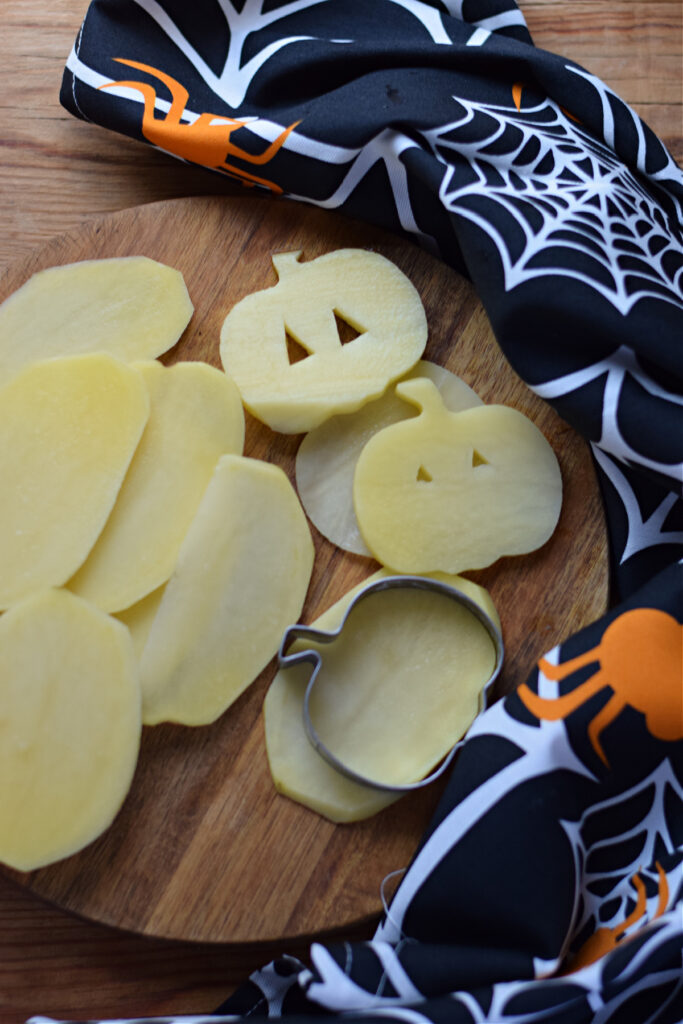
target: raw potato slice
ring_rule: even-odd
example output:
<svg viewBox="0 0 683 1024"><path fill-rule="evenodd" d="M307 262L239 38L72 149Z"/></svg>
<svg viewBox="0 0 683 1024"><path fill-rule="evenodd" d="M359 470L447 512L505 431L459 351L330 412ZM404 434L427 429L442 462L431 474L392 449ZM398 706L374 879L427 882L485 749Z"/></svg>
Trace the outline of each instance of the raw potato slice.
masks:
<svg viewBox="0 0 683 1024"><path fill-rule="evenodd" d="M418 379L397 385L396 393L422 410L417 418L393 425L371 438L358 461L354 481L354 506L365 543L381 563L401 572L420 573L438 570L454 573L486 567L502 556L524 554L544 545L555 529L561 509L562 483L557 459L542 433L520 412L504 406L484 406L455 413L448 413L432 381Z"/></svg>
<svg viewBox="0 0 683 1024"><path fill-rule="evenodd" d="M350 757L360 756L361 769L370 775L386 772L385 763L367 759L366 754L385 745L397 754L414 780L426 774L466 730L479 709L480 691L493 665L493 647L483 628L470 615L479 643L484 662L464 680L459 677L455 703L452 699L448 658L461 667L461 646L453 654L440 636L438 648L427 649L434 639L434 623L429 620L428 607L438 601L438 617L444 615L447 626L462 618L456 605L426 592L415 590L385 593L368 598L352 614L338 642L322 645L296 643L322 650L324 678L317 681L319 701L311 701L316 724L329 731L328 744ZM314 750L304 731L302 716L303 697L312 668L306 664L278 671L264 702L266 743L271 773L278 791L335 822L356 821L371 816L396 800L399 795L357 784L336 771ZM331 632L336 629L355 594L369 582L393 575L382 569L337 602L314 623L314 627ZM459 577L433 573L433 577L453 586L478 603L499 627L497 612L486 590ZM406 745L400 737L413 711L424 720L424 733ZM393 598L394 612L401 612L400 605L407 605L407 619L401 614L392 616L390 604L380 605L385 597ZM439 711L445 682L447 711ZM362 620L360 636L353 620L357 614ZM420 634L420 623L427 614L426 633ZM360 704L360 713L355 718L353 708ZM349 714L353 717L353 725L344 721Z"/></svg>
<svg viewBox="0 0 683 1024"><path fill-rule="evenodd" d="M151 406L150 417L107 524L83 566L69 582L69 588L110 613L127 608L164 583L172 573L181 544L220 456L226 453L241 454L244 440L244 415L237 387L223 372L201 362L179 363L170 368L154 362L134 364L143 376L150 395Z"/></svg>
<svg viewBox="0 0 683 1024"><path fill-rule="evenodd" d="M409 405L395 395L391 387L382 397L365 405L354 413L333 417L305 436L298 450L296 461L296 479L298 492L306 513L323 536L342 549L361 555L371 556L359 531L353 506L353 480L356 463L365 444L378 431L415 414ZM403 379L426 376L435 383L448 409L454 412L482 404L481 399L457 376L439 365L421 360Z"/></svg>
<svg viewBox="0 0 683 1024"><path fill-rule="evenodd" d="M163 585L132 606L117 613L115 617L129 629L131 636L136 657L139 662L150 631L161 601L165 587Z"/></svg>
<svg viewBox="0 0 683 1024"><path fill-rule="evenodd" d="M276 653L285 628L296 620L302 608L313 565L313 546L306 519L294 491L282 470L270 464L237 456L222 456L179 553L177 568L166 586L141 658L144 721L148 725L170 720L188 725L202 725L212 722L243 692Z"/></svg>
<svg viewBox="0 0 683 1024"><path fill-rule="evenodd" d="M388 383L404 374L421 356L427 340L427 324L421 300L412 283L395 265L375 252L346 248L326 254L305 264L298 263L299 252L282 254L272 257L279 279L278 285L245 297L228 314L222 328L220 353L224 368L235 380L248 410L273 429L287 434L308 431L333 415L355 410L367 401L382 394ZM335 313L360 335L342 345L335 319ZM286 334L295 340L310 355L290 364Z"/></svg>
<svg viewBox="0 0 683 1024"><path fill-rule="evenodd" d="M0 861L26 872L71 855L90 843L110 825L129 790L137 760L141 729L139 685L130 637L120 623L63 589L38 592L12 608L0 620Z"/></svg>
<svg viewBox="0 0 683 1024"><path fill-rule="evenodd" d="M37 273L0 305L0 382L6 382L26 365L52 357L99 351L106 351L126 362L154 358L175 345L192 316L193 308L180 271L140 256L86 261L50 268Z"/></svg>
<svg viewBox="0 0 683 1024"><path fill-rule="evenodd" d="M33 364L0 390L0 479L3 485L0 506L0 608L5 608L37 589L64 584L84 561L108 518L150 412L149 400L143 378L137 371L106 354L91 354Z"/></svg>

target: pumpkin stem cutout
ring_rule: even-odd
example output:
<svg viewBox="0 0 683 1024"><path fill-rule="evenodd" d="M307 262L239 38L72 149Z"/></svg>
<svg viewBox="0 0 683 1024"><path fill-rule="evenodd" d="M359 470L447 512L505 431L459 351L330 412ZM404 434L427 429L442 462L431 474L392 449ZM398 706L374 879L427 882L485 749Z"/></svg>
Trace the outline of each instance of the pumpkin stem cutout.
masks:
<svg viewBox="0 0 683 1024"><path fill-rule="evenodd" d="M644 714L647 728L653 736L666 742L683 738L683 629L671 615L653 608L638 608L623 613L608 626L597 646L562 664L554 665L541 658L539 667L547 679L561 681L588 664L597 663L599 667L587 680L568 693L555 699L541 698L524 683L518 690L522 702L539 719L553 721L565 718L603 688L608 687L613 691L611 697L590 723L588 732L593 748L605 765L609 763L600 741L600 735L627 705Z"/></svg>

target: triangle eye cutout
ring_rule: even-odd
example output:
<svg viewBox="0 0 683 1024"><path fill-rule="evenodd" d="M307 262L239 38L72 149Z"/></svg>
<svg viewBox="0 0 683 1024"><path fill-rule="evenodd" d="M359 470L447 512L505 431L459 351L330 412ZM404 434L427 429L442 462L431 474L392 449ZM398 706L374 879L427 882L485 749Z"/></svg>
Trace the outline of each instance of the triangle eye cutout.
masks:
<svg viewBox="0 0 683 1024"><path fill-rule="evenodd" d="M361 335L362 331L359 331L346 321L337 311L333 311L339 339L342 345L354 340Z"/></svg>
<svg viewBox="0 0 683 1024"><path fill-rule="evenodd" d="M480 466L489 464L487 460L474 448L472 455L472 467L476 468Z"/></svg>
<svg viewBox="0 0 683 1024"><path fill-rule="evenodd" d="M420 465L416 477L416 482L432 482L433 478L423 465Z"/></svg>
<svg viewBox="0 0 683 1024"><path fill-rule="evenodd" d="M310 353L294 338L287 332L285 333L288 359L290 366L308 357Z"/></svg>

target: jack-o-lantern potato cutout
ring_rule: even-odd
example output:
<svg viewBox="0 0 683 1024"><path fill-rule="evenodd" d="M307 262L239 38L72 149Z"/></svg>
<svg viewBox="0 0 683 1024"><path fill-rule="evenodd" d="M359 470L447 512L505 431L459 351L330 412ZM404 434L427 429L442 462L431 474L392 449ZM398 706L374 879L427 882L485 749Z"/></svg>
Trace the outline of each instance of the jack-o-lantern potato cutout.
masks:
<svg viewBox="0 0 683 1024"><path fill-rule="evenodd" d="M370 553L360 535L353 506L353 483L356 463L363 449L373 435L395 423L415 416L415 410L397 396L394 387L390 387L380 398L369 402L355 412L332 417L304 437L297 451L295 470L297 491L306 514L320 533L339 548L368 557ZM409 378L426 377L434 381L448 409L455 411L483 404L474 391L453 373L436 363L421 359L409 372Z"/></svg>
<svg viewBox="0 0 683 1024"><path fill-rule="evenodd" d="M272 260L279 279L276 285L245 297L229 313L222 326L220 350L223 366L236 383L247 410L274 430L289 434L309 431L336 413L351 412L383 392L389 383L401 377L422 355L427 339L427 323L420 297L409 279L390 261L376 253L358 249L342 249L300 264L298 252L275 255ZM348 324L358 335L343 344L336 318ZM290 356L288 338L298 346L296 356Z"/></svg>
<svg viewBox="0 0 683 1024"><path fill-rule="evenodd" d="M354 480L354 505L361 533L370 551L383 564L403 573L425 573L439 570L454 573L486 567L502 556L525 554L543 545L553 533L561 509L562 485L558 461L544 436L524 414L505 406L482 406L454 413L448 411L432 381L417 378L397 385L397 394L422 410L419 416L379 431L366 445L357 464Z"/></svg>

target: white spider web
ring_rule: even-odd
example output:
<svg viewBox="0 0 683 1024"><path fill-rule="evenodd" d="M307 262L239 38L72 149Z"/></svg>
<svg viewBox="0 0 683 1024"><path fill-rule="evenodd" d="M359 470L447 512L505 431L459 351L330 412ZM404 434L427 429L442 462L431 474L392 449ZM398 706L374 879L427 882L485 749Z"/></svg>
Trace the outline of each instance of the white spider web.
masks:
<svg viewBox="0 0 683 1024"><path fill-rule="evenodd" d="M574 851L576 863L584 865L582 882L583 894L583 909L580 917L576 912L570 934L579 935L588 922L592 922L594 931L597 926L610 927L618 926L627 916L636 896L632 880L636 874L656 885L658 880L654 865L658 842L668 855L675 855L679 850L669 827L665 810L665 793L669 788L679 802L683 800L683 789L666 759L647 777L639 781L631 790L590 806L579 821L562 823ZM628 831L621 831L620 823L611 832L606 828L602 837L586 847L583 831L587 821L595 822L595 816L609 818L609 812L631 799L646 793L651 787L653 794L646 812ZM590 871L586 866L589 853L595 853L619 843L628 849L629 841L643 835L643 842L629 864L622 864L616 868ZM647 912L631 926L628 933L637 931L653 917L659 898L657 894L647 897ZM669 870L669 901L674 900L681 878L681 863ZM605 894L599 896L588 889L592 882L613 880L616 885ZM600 912L609 905L609 918Z"/></svg>
<svg viewBox="0 0 683 1024"><path fill-rule="evenodd" d="M675 238L661 205L614 153L568 117L557 104L548 99L522 110L453 97L464 113L453 121L424 133L436 157L446 165L439 194L445 208L479 225L495 243L502 262L507 292L531 279L547 276L571 277L592 287L625 316L638 300L649 295L679 305L683 298L683 244Z"/></svg>
<svg viewBox="0 0 683 1024"><path fill-rule="evenodd" d="M683 531L665 529L665 522L678 498L674 491L665 495L658 506L647 517L643 514L634 491L625 475L614 461L596 445L590 444L596 461L616 491L623 505L627 519L627 533L623 549L619 557L619 564L623 565L629 558L638 553L661 544L683 544Z"/></svg>
<svg viewBox="0 0 683 1024"><path fill-rule="evenodd" d="M596 448L603 449L615 458L625 464L632 463L648 468L670 478L678 488L683 480L683 463L669 464L649 457L644 453L633 448L624 438L619 428L619 409L625 382L629 377L652 397L683 410L683 398L659 385L644 372L632 350L625 346L621 346L608 357L588 366L542 383L533 385L532 390L542 398L550 401L574 392L601 377L605 378L601 413L602 425L600 438L595 442ZM603 466L607 475L611 477L608 466ZM617 490L621 493L622 489L613 481Z"/></svg>

